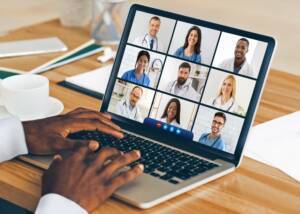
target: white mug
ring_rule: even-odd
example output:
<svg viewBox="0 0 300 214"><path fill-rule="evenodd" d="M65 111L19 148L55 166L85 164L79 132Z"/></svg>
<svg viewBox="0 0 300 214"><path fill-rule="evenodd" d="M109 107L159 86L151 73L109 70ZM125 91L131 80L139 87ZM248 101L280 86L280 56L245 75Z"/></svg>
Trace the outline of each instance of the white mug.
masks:
<svg viewBox="0 0 300 214"><path fill-rule="evenodd" d="M40 75L32 74L23 74L9 77L1 81L0 86L1 98L4 106L9 113L16 116L20 118L35 118L42 117L46 114L47 106L49 102L49 82L48 78Z"/></svg>

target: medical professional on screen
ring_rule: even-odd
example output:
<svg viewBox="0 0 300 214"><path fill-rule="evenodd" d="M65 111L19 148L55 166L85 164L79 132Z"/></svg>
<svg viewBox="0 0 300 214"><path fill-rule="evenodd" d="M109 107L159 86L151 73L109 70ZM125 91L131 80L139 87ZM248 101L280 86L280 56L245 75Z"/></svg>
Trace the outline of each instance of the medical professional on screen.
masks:
<svg viewBox="0 0 300 214"><path fill-rule="evenodd" d="M219 68L238 74L240 74L251 77L255 78L256 77L253 71L252 67L248 62L246 58L246 54L248 53L249 46L249 42L247 38L242 38L237 41L234 52L234 57L229 59L224 60L219 66Z"/></svg>
<svg viewBox="0 0 300 214"><path fill-rule="evenodd" d="M159 31L161 22L160 18L156 16L152 16L149 22L149 28L148 32L141 36L136 38L135 39L133 43L138 46L141 46L152 50L159 51L164 51L164 48L162 43L159 39L157 35Z"/></svg>
<svg viewBox="0 0 300 214"><path fill-rule="evenodd" d="M170 93L174 94L178 96L184 97L188 99L191 99L199 102L200 96L192 86L192 81L189 77L191 68L190 64L186 62L181 63L178 70L178 75L177 80L169 82L165 90Z"/></svg>
<svg viewBox="0 0 300 214"><path fill-rule="evenodd" d="M201 63L201 57L200 53L201 43L201 32L200 28L196 26L192 26L189 30L186 36L184 44L182 47L178 48L174 54L174 55L183 59L192 61L197 63Z"/></svg>
<svg viewBox="0 0 300 214"><path fill-rule="evenodd" d="M233 75L229 75L224 78L224 79L221 84L217 97L213 98L210 102L211 105L217 108L227 111L239 114L244 116L245 114L244 110L237 102L235 98L236 98L236 80L234 76Z"/></svg>
<svg viewBox="0 0 300 214"><path fill-rule="evenodd" d="M137 86L135 86L131 91L129 97L126 98L118 102L116 106L116 113L129 119L135 120L139 122L143 122L143 121L138 103L143 93L143 89L141 87Z"/></svg>
<svg viewBox="0 0 300 214"><path fill-rule="evenodd" d="M221 131L223 128L225 124L226 120L226 116L224 113L220 112L216 112L213 119L211 126L211 132L202 134L199 140L199 143L224 151L225 151L225 144L223 140L221 135Z"/></svg>
<svg viewBox="0 0 300 214"><path fill-rule="evenodd" d="M171 125L179 127L180 125L180 117L181 105L179 100L175 98L172 98L167 104L161 117L160 121Z"/></svg>
<svg viewBox="0 0 300 214"><path fill-rule="evenodd" d="M128 81L145 86L150 86L150 80L149 76L145 73L148 68L149 63L150 59L150 55L147 51L141 50L138 54L136 61L135 68L131 70L127 71L123 74L121 78Z"/></svg>

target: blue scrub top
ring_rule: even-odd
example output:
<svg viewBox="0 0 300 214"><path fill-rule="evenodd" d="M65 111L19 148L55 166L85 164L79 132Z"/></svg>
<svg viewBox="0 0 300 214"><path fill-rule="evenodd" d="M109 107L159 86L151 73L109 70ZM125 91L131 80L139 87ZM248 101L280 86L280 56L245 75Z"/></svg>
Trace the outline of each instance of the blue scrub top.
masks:
<svg viewBox="0 0 300 214"><path fill-rule="evenodd" d="M222 139L221 136L220 136L215 139L210 139L209 136L210 133L206 133L202 134L198 142L205 145L221 150L225 151L225 144Z"/></svg>
<svg viewBox="0 0 300 214"><path fill-rule="evenodd" d="M201 63L201 58L200 54L193 53L191 56L185 56L184 53L184 49L185 48L181 47L179 48L178 48L174 54L174 55L183 59L184 59L195 62L200 63Z"/></svg>
<svg viewBox="0 0 300 214"><path fill-rule="evenodd" d="M149 86L150 85L150 81L149 77L145 74L143 74L139 80L137 79L136 78L135 73L135 69L131 69L133 70L130 70L124 73L121 78L125 80L145 86Z"/></svg>

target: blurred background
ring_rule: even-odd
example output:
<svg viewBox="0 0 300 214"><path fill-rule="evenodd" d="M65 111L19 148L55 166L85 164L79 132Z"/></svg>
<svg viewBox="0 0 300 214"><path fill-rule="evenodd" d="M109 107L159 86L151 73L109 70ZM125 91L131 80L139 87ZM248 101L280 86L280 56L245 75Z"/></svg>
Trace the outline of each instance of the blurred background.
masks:
<svg viewBox="0 0 300 214"><path fill-rule="evenodd" d="M300 5L300 1L296 0L288 0L284 1L276 0L266 0L262 1L258 0L247 1L229 0L225 1L209 0L166 0L162 1L152 0L128 0L129 4L138 3L179 13L224 24L274 36L278 41L277 52L271 66L276 69L299 75L300 75L300 67L298 51L300 47L300 42L299 38L300 32L300 15L299 11ZM59 11L61 7L61 2L72 0L1 0L0 15L0 34L4 34L11 30L53 19L59 17ZM88 2L92 0L85 0L81 2Z"/></svg>
<svg viewBox="0 0 300 214"><path fill-rule="evenodd" d="M284 1L276 0L253 0L249 1L231 0L224 1L210 0L166 0L162 1L154 0L128 0L129 4L137 3L162 9L222 24L270 35L276 38L278 42L277 51L271 65L272 68L298 75L300 75L300 66L299 57L300 41L299 37L300 33L300 15L299 11L300 5L300 0L288 0ZM67 15L74 7L71 2L83 3L83 9L79 16L85 16L86 19L81 19L83 22L90 19L92 15L92 0L1 0L0 13L0 36L4 35L13 30L35 24L61 17L62 9ZM0 200L0 213L28 213L14 206L8 207L6 202ZM227 144L229 149L234 147Z"/></svg>

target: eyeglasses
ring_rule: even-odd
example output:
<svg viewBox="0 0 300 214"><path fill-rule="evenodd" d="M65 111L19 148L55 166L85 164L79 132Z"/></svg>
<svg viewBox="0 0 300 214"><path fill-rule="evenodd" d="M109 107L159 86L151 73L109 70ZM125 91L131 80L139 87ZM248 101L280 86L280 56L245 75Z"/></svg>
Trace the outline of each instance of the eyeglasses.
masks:
<svg viewBox="0 0 300 214"><path fill-rule="evenodd" d="M219 126L221 126L225 124L216 120L211 121L214 123L212 124L215 124Z"/></svg>

